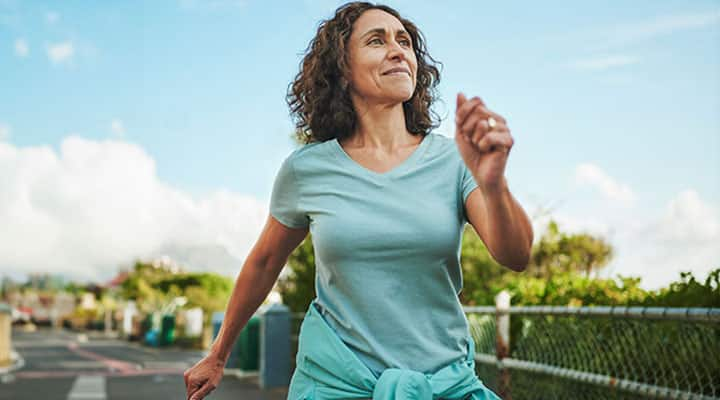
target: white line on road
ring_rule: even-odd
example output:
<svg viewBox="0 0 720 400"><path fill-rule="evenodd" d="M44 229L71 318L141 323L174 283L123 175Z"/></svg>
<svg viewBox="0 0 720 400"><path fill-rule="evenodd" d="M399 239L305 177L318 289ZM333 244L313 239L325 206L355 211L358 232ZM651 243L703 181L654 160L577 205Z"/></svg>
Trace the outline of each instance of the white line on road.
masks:
<svg viewBox="0 0 720 400"><path fill-rule="evenodd" d="M106 400L106 378L103 376L98 376L80 375L76 379L70 392L68 395L67 400Z"/></svg>

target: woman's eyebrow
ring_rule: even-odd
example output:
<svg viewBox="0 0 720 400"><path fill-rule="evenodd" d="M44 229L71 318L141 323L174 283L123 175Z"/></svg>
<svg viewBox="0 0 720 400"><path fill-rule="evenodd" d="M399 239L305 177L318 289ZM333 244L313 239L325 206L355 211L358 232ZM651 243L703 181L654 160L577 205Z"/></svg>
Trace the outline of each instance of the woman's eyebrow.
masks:
<svg viewBox="0 0 720 400"><path fill-rule="evenodd" d="M368 31L361 36L361 39L366 36L372 34L380 34L384 36L386 35L386 30L383 28L375 28ZM408 32L403 29L397 29L396 31L396 35L404 34L409 36Z"/></svg>

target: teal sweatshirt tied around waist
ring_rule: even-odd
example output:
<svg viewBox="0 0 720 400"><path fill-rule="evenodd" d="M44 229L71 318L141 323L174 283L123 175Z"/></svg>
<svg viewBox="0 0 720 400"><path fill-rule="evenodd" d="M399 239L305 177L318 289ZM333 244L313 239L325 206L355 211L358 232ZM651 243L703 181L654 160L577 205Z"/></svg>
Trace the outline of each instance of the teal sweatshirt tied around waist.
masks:
<svg viewBox="0 0 720 400"><path fill-rule="evenodd" d="M468 354L466 358L445 366L433 374L425 374L408 369L388 368L377 378L340 339L323 318L312 301L301 325L295 371L290 384L288 400L368 399L379 400L435 400L440 399L502 400L475 376L475 344L471 337L468 341Z"/></svg>

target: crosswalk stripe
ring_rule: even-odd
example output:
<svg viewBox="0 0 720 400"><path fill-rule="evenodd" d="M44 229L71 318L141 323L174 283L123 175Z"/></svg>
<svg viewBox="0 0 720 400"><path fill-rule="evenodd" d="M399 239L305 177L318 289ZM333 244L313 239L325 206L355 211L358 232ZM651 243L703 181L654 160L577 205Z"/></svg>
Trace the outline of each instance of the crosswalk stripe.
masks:
<svg viewBox="0 0 720 400"><path fill-rule="evenodd" d="M79 375L75 381L69 394L68 395L67 400L106 400L106 378L102 376Z"/></svg>

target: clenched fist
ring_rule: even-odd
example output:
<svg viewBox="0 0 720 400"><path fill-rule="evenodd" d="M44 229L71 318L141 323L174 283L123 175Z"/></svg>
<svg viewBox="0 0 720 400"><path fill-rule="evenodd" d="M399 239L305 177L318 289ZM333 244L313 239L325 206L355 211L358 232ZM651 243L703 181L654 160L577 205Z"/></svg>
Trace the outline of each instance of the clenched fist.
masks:
<svg viewBox="0 0 720 400"><path fill-rule="evenodd" d="M498 114L488 109L483 101L478 96L467 100L461 92L457 96L456 119L456 129L455 140L459 151L467 167L474 177L480 189L491 189L499 186L503 183L505 169L510 150L514 143L505 119Z"/></svg>

